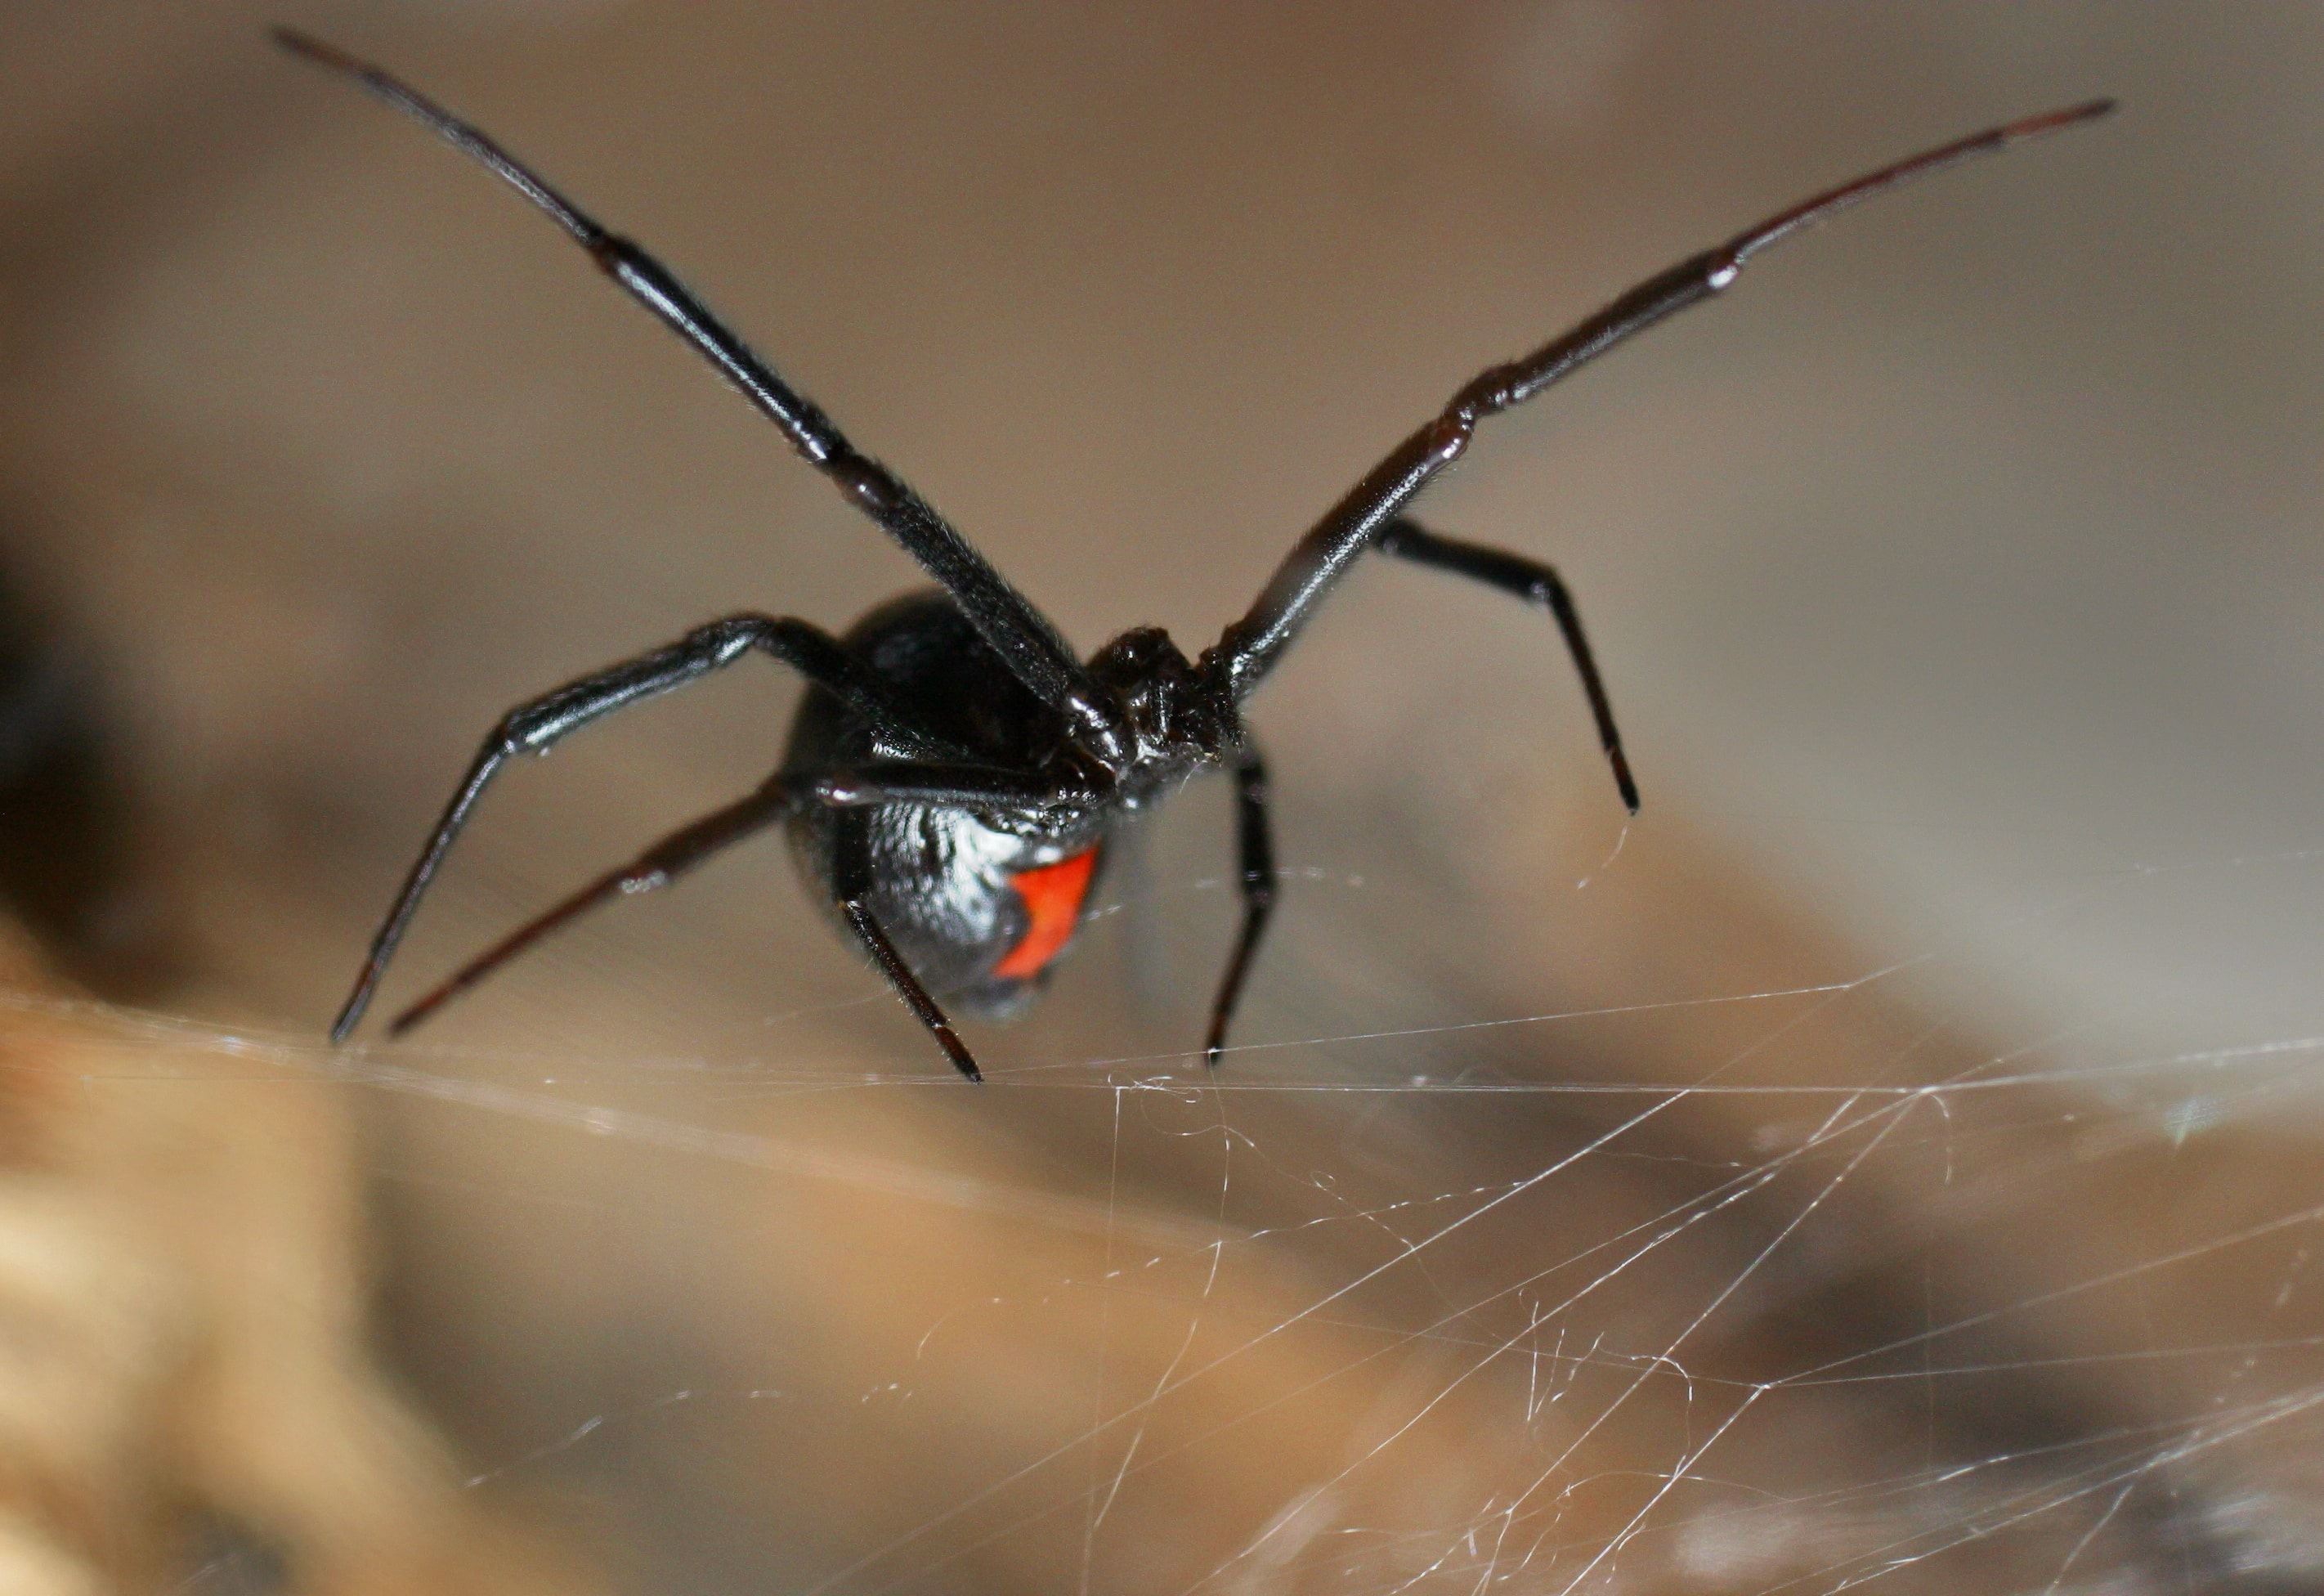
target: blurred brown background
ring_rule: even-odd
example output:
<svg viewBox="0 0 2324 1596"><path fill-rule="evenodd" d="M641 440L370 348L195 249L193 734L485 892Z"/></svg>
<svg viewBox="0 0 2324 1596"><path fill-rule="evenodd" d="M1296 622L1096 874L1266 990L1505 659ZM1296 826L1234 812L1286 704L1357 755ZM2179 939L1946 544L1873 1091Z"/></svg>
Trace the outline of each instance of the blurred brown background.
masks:
<svg viewBox="0 0 2324 1596"><path fill-rule="evenodd" d="M1222 795L1190 791L1031 1021L977 1033L995 1084L972 1096L812 911L772 845L575 932L407 1047L333 1061L374 1149L392 1349L493 1490L551 1491L632 1589L1822 1589L1890 1565L1889 1589L2308 1588L2324 1571L2324 1526L2300 1431L2319 1314L2304 1267L2319 894L2318 420L2324 13L2309 7L1655 5L1558 0L1451 5L94 5L19 0L0 20L0 557L98 666L151 885L103 935L168 936L179 1011L306 1048L475 738L525 694L741 606L841 623L912 577L906 562L536 217L415 129L268 48L262 23L294 21L409 75L669 261L796 381L963 526L1085 647L1144 620L1206 643L1319 510L1458 383L1682 254L1861 168L2009 115L2112 92L2116 120L1912 190L1766 258L1731 295L1494 429L1425 507L1439 527L1557 560L1588 617L1648 800L1627 836L1563 659L1539 617L1411 570L1362 570L1253 709L1275 765L1287 894L1218 1093L1186 1056L1231 916ZM394 992L765 770L795 689L751 669L603 730L503 782L420 922Z"/></svg>

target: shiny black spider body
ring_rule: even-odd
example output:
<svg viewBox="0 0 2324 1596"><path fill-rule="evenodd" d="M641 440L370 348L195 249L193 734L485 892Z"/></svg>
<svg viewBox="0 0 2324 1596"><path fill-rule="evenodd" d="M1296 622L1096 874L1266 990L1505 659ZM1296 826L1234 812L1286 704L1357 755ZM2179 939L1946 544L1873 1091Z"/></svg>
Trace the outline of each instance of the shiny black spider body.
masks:
<svg viewBox="0 0 2324 1596"><path fill-rule="evenodd" d="M1081 661L1046 618L914 491L851 443L641 247L606 230L484 135L383 72L305 35L277 30L287 50L355 79L490 169L565 230L607 275L702 355L937 583L874 609L842 639L799 620L740 613L517 706L490 733L384 920L332 1034L343 1039L360 1019L425 890L490 780L509 757L543 752L581 726L760 651L789 665L810 684L779 770L755 792L682 828L490 948L401 1015L402 1031L560 925L614 896L659 887L733 842L785 822L805 875L965 1075L979 1070L932 993L990 1014L1028 1001L1072 937L1116 825L1204 768L1226 769L1235 780L1243 919L1212 1009L1205 1057L1214 1063L1275 898L1266 774L1240 709L1348 567L1370 550L1473 579L1549 612L1572 654L1625 804L1638 803L1609 704L1573 605L1555 571L1536 560L1434 535L1406 513L1421 489L1465 451L1480 420L1535 395L1628 337L1728 287L1751 256L1793 232L1906 180L2105 113L2098 101L1994 128L1892 165L1806 201L1641 283L1527 357L1484 371L1363 478L1296 543L1246 615L1191 662L1160 630L1137 628Z"/></svg>
<svg viewBox="0 0 2324 1596"><path fill-rule="evenodd" d="M852 848L862 850L859 891L866 909L922 983L957 1006L989 1017L1013 1013L1031 999L1055 958L1030 959L1022 973L994 973L1034 931L1035 909L1017 883L1028 873L1085 861L1077 892L1056 893L1042 906L1069 930L1101 870L1110 833L1121 815L1151 800L1200 762L1176 743L1157 744L1101 798L1056 733L1055 715L1010 673L944 592L924 588L881 604L852 627L843 641L968 762L998 769L1047 751L1060 768L1041 772L1040 782L1059 794L1057 804L997 809L898 801L853 808L818 804L795 809L788 827L804 877L834 889L824 898L843 926L849 926L839 885ZM899 755L872 722L828 692L810 687L799 708L780 768L796 780L835 769L861 769Z"/></svg>

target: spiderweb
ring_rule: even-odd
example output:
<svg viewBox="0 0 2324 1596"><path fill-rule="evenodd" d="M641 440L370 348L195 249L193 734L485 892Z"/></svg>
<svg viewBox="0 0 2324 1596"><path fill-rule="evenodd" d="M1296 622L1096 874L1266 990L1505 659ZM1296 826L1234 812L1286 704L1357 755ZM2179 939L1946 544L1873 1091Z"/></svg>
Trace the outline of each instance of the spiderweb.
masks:
<svg viewBox="0 0 2324 1596"><path fill-rule="evenodd" d="M2324 1571L2315 1473L2324 1340L2311 1259L2324 1198L2299 1121L2322 1036L2256 1035L2156 1052L2106 1016L1950 1019L1983 971L1945 946L1830 938L1674 821L1640 823L1618 844L1576 792L1571 823L1532 851L1498 833L1490 870L1423 844L1383 861L1380 814L1289 826L1288 911L1243 1043L1209 1076L1184 1051L1182 989L1229 918L1232 890L1169 826L1129 897L1119 881L1040 1019L981 1036L991 1084L956 1086L873 989L771 1014L715 1009L648 1038L605 1038L600 1013L669 1003L670 920L587 932L518 984L519 1047L465 1042L334 1055L282 1037L170 1030L336 1080L389 1133L379 1168L404 1254L394 1316L406 1361L466 1443L475 1491L590 1503L641 1587L859 1592L1000 1588L1167 1591L2081 1591L2300 1588ZM2091 874L2034 911L2053 931L2188 912L2177 883L2306 881L2324 853L2142 861ZM605 985L583 1018L528 1005ZM1139 915L1163 922L1166 957L1140 946Z"/></svg>

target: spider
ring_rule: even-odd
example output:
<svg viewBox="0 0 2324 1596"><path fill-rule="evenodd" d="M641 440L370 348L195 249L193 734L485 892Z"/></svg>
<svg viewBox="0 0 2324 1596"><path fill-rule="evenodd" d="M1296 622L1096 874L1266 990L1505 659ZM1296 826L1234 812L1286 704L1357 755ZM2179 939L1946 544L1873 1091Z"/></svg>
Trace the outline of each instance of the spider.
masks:
<svg viewBox="0 0 2324 1596"><path fill-rule="evenodd" d="M702 355L937 584L878 605L839 638L799 619L740 612L518 705L492 729L404 881L330 1032L336 1043L354 1030L442 861L500 768L516 755L542 753L584 726L759 652L789 666L808 683L778 770L753 792L684 826L508 935L401 1012L390 1031L403 1033L564 924L613 898L660 888L742 839L783 822L803 874L963 1075L982 1075L934 992L976 1014L1006 1015L1031 999L1071 940L1115 827L1204 768L1222 766L1234 780L1241 903L1240 926L1211 1005L1204 1059L1215 1066L1276 899L1267 770L1240 711L1340 578L1369 549L1475 581L1549 611L1573 660L1623 804L1635 814L1639 798L1577 608L1554 569L1527 558L1436 534L1406 513L1420 491L1463 454L1481 420L1536 395L1633 336L1727 288L1758 252L1862 200L1920 176L2107 114L2113 102L2098 99L1987 129L1883 168L1796 205L1641 282L1527 356L1485 370L1386 457L1296 542L1247 613L1191 663L1161 629L1137 627L1079 660L1054 625L923 498L849 440L641 246L606 229L484 134L380 69L295 30L273 33L290 52L350 78L484 166L572 236L603 272Z"/></svg>

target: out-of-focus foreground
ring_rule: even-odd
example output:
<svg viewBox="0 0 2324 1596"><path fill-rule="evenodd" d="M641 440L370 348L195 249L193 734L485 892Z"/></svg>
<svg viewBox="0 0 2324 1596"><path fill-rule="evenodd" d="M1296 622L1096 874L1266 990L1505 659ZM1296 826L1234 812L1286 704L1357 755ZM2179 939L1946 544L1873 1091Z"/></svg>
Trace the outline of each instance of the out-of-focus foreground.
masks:
<svg viewBox="0 0 2324 1596"><path fill-rule="evenodd" d="M92 685L132 841L101 913L51 919L110 997L165 1009L170 1063L78 1104L94 1135L146 1092L327 1207L351 1161L373 1197L381 1357L456 1445L478 1519L549 1496L580 1561L639 1591L1216 1591L2310 1590L2324 1576L2317 1098L2319 468L2322 15L2303 10L1497 5L1090 8L613 5L189 6L27 3L0 22L0 562ZM318 1045L365 936L479 734L512 702L722 612L759 607L837 625L913 577L903 559L535 216L412 127L270 49L264 22L292 21L396 67L655 248L850 430L947 512L1085 648L1139 621L1207 642L1321 509L1462 380L1739 224L1869 165L2004 116L2113 92L2121 118L1890 198L1767 259L1734 292L1493 429L1426 503L1434 525L1558 561L1589 618L1648 805L1626 829L1560 650L1539 614L1405 568L1360 571L1252 709L1275 769L1285 893L1236 1050L1214 1078L1189 1053L1233 914L1224 795L1198 786L1160 818L1033 1018L975 1033L992 1080L972 1092L822 924L771 844L575 930L401 1047ZM749 669L597 731L503 782L420 918L389 1000L765 770L797 689ZM248 1236L215 1182L42 1167L17 1169L104 1204L180 1202ZM264 1582L256 1555L213 1558L193 1589ZM271 1542L263 1510L205 1498L246 1543ZM234 1271L236 1316L266 1315L271 1282ZM108 1048L165 1034L106 1012ZM247 1134L279 1094L288 1147ZM19 856L59 847L15 816Z"/></svg>

